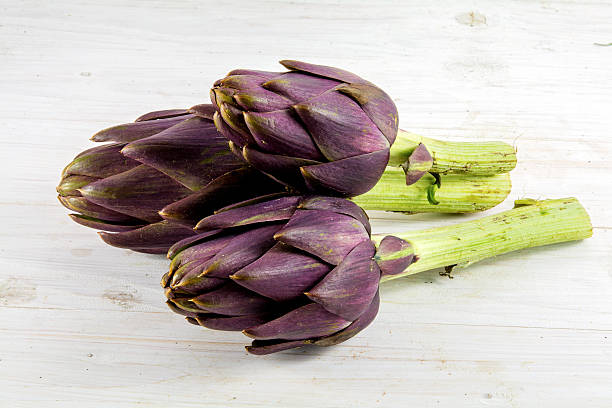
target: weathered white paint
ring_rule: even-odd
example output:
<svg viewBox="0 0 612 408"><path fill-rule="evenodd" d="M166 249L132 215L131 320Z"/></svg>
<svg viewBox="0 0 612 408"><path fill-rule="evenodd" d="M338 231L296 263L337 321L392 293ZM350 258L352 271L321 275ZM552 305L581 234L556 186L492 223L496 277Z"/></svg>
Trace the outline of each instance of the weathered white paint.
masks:
<svg viewBox="0 0 612 408"><path fill-rule="evenodd" d="M0 406L15 407L377 407L488 407L609 407L612 403L612 231L611 199L612 47L598 46L612 41L612 4L608 1L447 1L431 2L335 1L331 2L233 1L5 1L0 1L0 158L2 195L0 199ZM240 334L207 331L187 324L166 309L158 281L167 264L163 259L105 247L94 232L72 223L53 197L60 170L78 151L92 146L87 137L100 128L132 119L149 110L187 106L207 100L209 84L234 67L281 69L274 61L283 58L301 59L348 68L387 89L399 106L402 127L428 136L455 139L502 139L517 146L520 163L513 173L514 190L506 202L490 212L510 208L513 198L578 196L593 217L594 237L586 241L501 256L454 273L452 281L434 271L384 284L381 310L375 323L357 337L335 348L298 350L266 357L248 356L241 346L248 340ZM445 224L475 217L403 216L376 213L373 228L381 232Z"/></svg>

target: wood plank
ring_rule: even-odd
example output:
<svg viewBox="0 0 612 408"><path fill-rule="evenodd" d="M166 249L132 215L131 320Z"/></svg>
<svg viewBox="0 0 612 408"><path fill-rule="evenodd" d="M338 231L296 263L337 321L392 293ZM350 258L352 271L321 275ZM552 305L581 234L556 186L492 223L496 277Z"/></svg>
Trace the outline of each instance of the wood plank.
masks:
<svg viewBox="0 0 612 408"><path fill-rule="evenodd" d="M227 4L208 2L27 0L0 3L0 144L0 178L4 193L0 197L0 406L23 407L200 407L204 405L228 407L380 407L568 406L609 407L612 401L612 225L610 177L612 173L612 47L594 45L612 42L612 3L608 1L461 1L417 2L237 1ZM207 101L209 84L235 67L278 70L277 59L293 58L348 68L388 90L399 108L401 127L429 136L457 140L503 140L516 146L520 163L512 174L514 189L507 201L487 214L511 208L514 198L579 197L591 215L595 229L593 239L500 256L455 272L453 280L428 272L383 284L381 309L375 322L358 336L332 349L307 348L265 357L249 356L242 347L248 340L240 334L208 331L188 324L166 309L158 282L168 263L163 257L137 254L104 246L95 233L71 222L53 197L60 170L78 152L93 145L87 138L101 128L131 120L149 110L188 106ZM374 232L384 233L448 224L480 216L403 215L372 212Z"/></svg>

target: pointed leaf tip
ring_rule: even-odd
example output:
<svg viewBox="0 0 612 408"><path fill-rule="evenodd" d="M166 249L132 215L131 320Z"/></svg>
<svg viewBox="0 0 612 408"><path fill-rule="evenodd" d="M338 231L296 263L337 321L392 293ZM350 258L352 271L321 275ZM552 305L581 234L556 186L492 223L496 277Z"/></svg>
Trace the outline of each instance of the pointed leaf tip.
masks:
<svg viewBox="0 0 612 408"><path fill-rule="evenodd" d="M189 113L193 113L197 116L211 120L213 120L214 115L216 111L214 105L210 104L200 104L190 107L189 109Z"/></svg>
<svg viewBox="0 0 612 408"><path fill-rule="evenodd" d="M383 276L386 275L395 275L402 272L412 263L416 261L414 249L409 242L394 236L385 236L380 243L376 252L374 259L379 266Z"/></svg>
<svg viewBox="0 0 612 408"><path fill-rule="evenodd" d="M259 340L271 340L275 339L292 340L302 340L326 336L333 334L343 329L351 324L351 322L327 311L321 306L315 303L311 303L293 310L282 316L276 319L260 325L252 327L243 331L246 336Z"/></svg>
<svg viewBox="0 0 612 408"><path fill-rule="evenodd" d="M276 224L268 225L264 224L264 226L253 229L236 236L222 249L217 252L206 269L203 274L211 277L226 278L262 256L265 253L275 244L273 236L280 227Z"/></svg>
<svg viewBox="0 0 612 408"><path fill-rule="evenodd" d="M312 344L312 340L283 341L285 340L254 340L250 346L245 346L245 348L250 354L257 355L266 355L278 352L300 347L310 344Z"/></svg>
<svg viewBox="0 0 612 408"><path fill-rule="evenodd" d="M367 327L375 318L378 312L380 301L378 290L368 309L356 320L350 325L344 329L332 335L314 341L314 344L318 346L329 346L338 344L349 339Z"/></svg>
<svg viewBox="0 0 612 408"><path fill-rule="evenodd" d="M398 130L398 114L397 109L391 98L381 89L371 84L352 84L339 87L338 91L349 96L359 104L368 116L377 126L391 144L395 141Z"/></svg>
<svg viewBox="0 0 612 408"><path fill-rule="evenodd" d="M319 193L323 193L331 195L349 197L357 196L365 193L372 189L377 183L384 172L389 158L389 149L384 149L379 151L325 163L305 166L300 168L303 177L310 191Z"/></svg>
<svg viewBox="0 0 612 408"><path fill-rule="evenodd" d="M420 143L411 154L406 162L402 166L406 175L406 185L411 185L415 183L427 173L433 167L433 158L431 154L423 143Z"/></svg>
<svg viewBox="0 0 612 408"><path fill-rule="evenodd" d="M324 210L297 210L286 225L274 236L276 240L309 253L332 265L338 265L344 258L356 245L365 240L369 240L369 235L364 225L350 216Z"/></svg>
<svg viewBox="0 0 612 408"><path fill-rule="evenodd" d="M333 67L308 63L295 60L281 60L280 62L285 68L296 71L300 71L348 83L368 83L366 80L352 73L345 70Z"/></svg>
<svg viewBox="0 0 612 408"><path fill-rule="evenodd" d="M202 294L190 300L202 309L209 312L219 314L230 316L243 316L259 314L267 312L274 306L274 302L255 293L247 290L240 286L230 281L219 288L203 294Z"/></svg>
<svg viewBox="0 0 612 408"><path fill-rule="evenodd" d="M363 241L354 248L344 259L340 264L329 273L312 289L305 295L315 302L321 305L327 310L347 320L353 321L366 311L370 305L377 291L380 278L380 269L372 259L375 252L374 244L370 241Z"/></svg>
<svg viewBox="0 0 612 408"><path fill-rule="evenodd" d="M184 109L166 109L168 110L163 110L150 112L140 116L133 122L137 122L153 120L164 119L172 117L181 116L189 114L188 110Z"/></svg>
<svg viewBox="0 0 612 408"><path fill-rule="evenodd" d="M367 214L364 210L352 201L340 197L318 196L307 196L309 197L304 197L298 206L299 209L318 210L327 210L342 214L351 216L363 224L370 235L371 231L371 228Z"/></svg>
<svg viewBox="0 0 612 408"><path fill-rule="evenodd" d="M234 274L231 278L235 279L236 283L252 291L280 302L298 298L302 295L303 291L309 289L321 279L332 267L307 254L280 243L277 244L255 261Z"/></svg>

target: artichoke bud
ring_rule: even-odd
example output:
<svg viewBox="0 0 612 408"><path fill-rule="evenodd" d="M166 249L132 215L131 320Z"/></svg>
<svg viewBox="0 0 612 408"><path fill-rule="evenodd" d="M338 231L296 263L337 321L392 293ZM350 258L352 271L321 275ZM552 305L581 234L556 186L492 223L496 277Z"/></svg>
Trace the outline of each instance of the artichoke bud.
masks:
<svg viewBox="0 0 612 408"><path fill-rule="evenodd" d="M294 61L280 61L290 71L282 73L243 70L236 70L214 84L211 94L211 99L219 114L215 119L215 124L221 133L244 150L242 156L251 165L297 191L337 196L355 196L369 191L381 177L389 159L389 149L396 137L398 129L397 110L391 98L379 88L356 75L340 69Z"/></svg>
<svg viewBox="0 0 612 408"><path fill-rule="evenodd" d="M348 339L366 327L374 318L378 309L378 287L382 272L390 273L407 264L405 250L398 261L391 252L402 246L400 242L382 240L378 253L370 237L370 225L365 212L356 204L341 198L321 196L283 196L265 201L257 200L231 206L201 220L197 226L198 231L208 235L201 239L188 238L177 244L169 274L162 282L171 307L204 327L223 330L241 330L254 340L247 350L254 354L265 354L309 344L332 345ZM195 266L205 265L204 270L194 281ZM208 287L204 282L211 279L216 281Z"/></svg>
<svg viewBox="0 0 612 408"><path fill-rule="evenodd" d="M285 186L247 165L228 145L227 139L238 133L228 126L224 134L217 132L213 118L220 115L211 104L201 104L188 109L174 109L151 112L137 118L135 122L110 127L95 134L91 140L108 143L83 151L63 170L57 190L61 204L75 212L69 216L79 224L104 231L99 236L110 245L146 253L166 253L173 243L195 235L192 229L198 220L229 204L285 190ZM241 113L233 106L228 106L226 110L246 129ZM218 91L219 98L231 99L234 91ZM191 275L187 281L181 280L181 286L197 278Z"/></svg>

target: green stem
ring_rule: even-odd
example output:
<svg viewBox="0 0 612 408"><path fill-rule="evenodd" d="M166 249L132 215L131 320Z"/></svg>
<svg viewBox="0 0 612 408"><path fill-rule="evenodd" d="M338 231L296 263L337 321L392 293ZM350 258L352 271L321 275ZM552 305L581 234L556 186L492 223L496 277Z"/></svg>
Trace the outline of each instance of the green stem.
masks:
<svg viewBox="0 0 612 408"><path fill-rule="evenodd" d="M441 187L435 191L435 199L440 203L435 205L430 202L427 197L428 190L435 181L434 177L428 174L412 185L406 186L405 174L401 168L388 166L382 177L373 189L362 195L352 198L355 203L367 210L377 210L413 213L433 212L444 213L467 213L485 210L493 207L503 201L512 189L509 174L500 174L489 176L482 176L470 174L453 174L440 176Z"/></svg>
<svg viewBox="0 0 612 408"><path fill-rule="evenodd" d="M455 142L438 140L425 137L402 130L399 130L397 137L391 148L388 166L398 166L404 163L419 143L423 143L433 157L433 166L429 172L442 174L463 173L468 173L476 175L490 175L510 172L516 165L516 152L511 145L501 142Z"/></svg>
<svg viewBox="0 0 612 408"><path fill-rule="evenodd" d="M393 279L436 268L455 265L463 267L486 258L521 249L587 238L592 235L592 228L589 217L582 205L574 198L538 201L534 200L520 200L515 203L515 208L502 213L463 223L421 231L413 231L394 235L411 243L418 260L412 264L401 274L383 277L382 281ZM377 235L372 238L378 244L385 235ZM398 251L397 256L403 256Z"/></svg>

